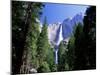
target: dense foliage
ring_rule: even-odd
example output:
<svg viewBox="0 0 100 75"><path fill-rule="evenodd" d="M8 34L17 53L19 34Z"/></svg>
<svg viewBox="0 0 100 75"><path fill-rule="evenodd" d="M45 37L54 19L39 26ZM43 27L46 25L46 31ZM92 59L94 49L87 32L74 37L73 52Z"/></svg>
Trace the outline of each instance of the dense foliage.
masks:
<svg viewBox="0 0 100 75"><path fill-rule="evenodd" d="M24 73L31 73L40 72L38 73L47 72L65 71L74 70L80 70L91 69L95 69L96 67L96 7L94 6L87 8L86 13L83 20L83 24L79 23L75 25L77 26L74 28L74 31L67 41L66 40L66 39L61 42L58 48L58 64L55 64L55 53L53 46L52 48L48 40L48 33L47 29L48 29L47 19L45 16L44 21L42 27L40 27L40 18L42 14L42 10L44 6L45 7L42 3L26 2L22 1L12 1L12 72L13 74ZM32 69L36 70L32 72L31 71Z"/></svg>
<svg viewBox="0 0 100 75"><path fill-rule="evenodd" d="M87 68L90 69L95 69L96 67L96 7L95 6L91 6L91 7L87 9L86 14L86 16L85 16L83 21L84 23L83 31L85 35L84 34L85 39L85 43L84 41L85 44L84 47L85 45L85 53L87 57L87 63L88 61Z"/></svg>
<svg viewBox="0 0 100 75"><path fill-rule="evenodd" d="M59 59L58 70L61 71L63 70L64 71L66 65L65 64L66 62L68 69L65 70L82 70L91 69L95 69L96 67L96 7L94 6L92 6L88 8L87 7L86 14L84 17L83 21L83 25L80 23L77 24L74 28L74 30L72 36L70 38L67 46L65 45L62 44L62 41L59 48L59 55L58 53ZM65 51L66 47L67 47L68 51ZM64 58L64 59L62 58L63 56Z"/></svg>
<svg viewBox="0 0 100 75"><path fill-rule="evenodd" d="M70 70L67 68L69 68L68 63L68 57L67 53L68 51L67 46L67 42L66 41L62 41L60 44L58 54L58 71Z"/></svg>

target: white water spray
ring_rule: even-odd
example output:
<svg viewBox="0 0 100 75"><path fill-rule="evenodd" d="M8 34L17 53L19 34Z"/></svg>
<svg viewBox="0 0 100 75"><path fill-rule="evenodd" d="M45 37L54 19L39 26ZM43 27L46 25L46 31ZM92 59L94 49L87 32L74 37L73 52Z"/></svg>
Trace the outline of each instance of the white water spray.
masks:
<svg viewBox="0 0 100 75"><path fill-rule="evenodd" d="M57 45L58 47L60 43L63 39L62 32L62 24L60 27L60 31L58 39L59 37L59 39L57 43ZM58 64L58 49L56 49L55 52L55 63Z"/></svg>

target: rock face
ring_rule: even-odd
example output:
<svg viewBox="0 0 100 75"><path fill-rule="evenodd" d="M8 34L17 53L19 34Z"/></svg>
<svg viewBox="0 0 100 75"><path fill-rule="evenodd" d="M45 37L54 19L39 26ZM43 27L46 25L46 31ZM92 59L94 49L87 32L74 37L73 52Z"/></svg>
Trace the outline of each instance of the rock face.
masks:
<svg viewBox="0 0 100 75"><path fill-rule="evenodd" d="M76 16L71 19L69 18L65 19L62 23L58 22L59 23L50 24L48 27L48 37L49 41L52 46L59 45L61 41L66 39L70 37L72 33L73 29L73 28L76 24L80 22L81 23L83 24L83 18L82 14L77 14Z"/></svg>
<svg viewBox="0 0 100 75"><path fill-rule="evenodd" d="M58 22L59 23L50 24L48 27L48 36L49 42L54 49L55 55L55 62L57 65L58 61L58 57L57 52L58 54L58 49L59 45L62 40L67 42L68 42L68 38L69 39L73 31L74 26L78 24L76 23L80 23L79 22L83 24L83 18L82 14L77 14L76 16L71 19L69 18L65 19L62 23ZM66 40L67 40L67 41L66 41Z"/></svg>
<svg viewBox="0 0 100 75"><path fill-rule="evenodd" d="M51 45L54 46L58 44L59 39L59 35L62 30L61 29L61 23L53 23L55 24L50 24L48 27L48 38Z"/></svg>

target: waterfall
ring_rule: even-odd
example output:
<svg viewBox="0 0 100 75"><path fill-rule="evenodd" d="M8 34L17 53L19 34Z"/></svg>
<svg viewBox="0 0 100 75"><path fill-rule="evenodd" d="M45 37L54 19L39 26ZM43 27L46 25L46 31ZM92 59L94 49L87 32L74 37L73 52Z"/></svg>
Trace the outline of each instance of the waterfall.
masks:
<svg viewBox="0 0 100 75"><path fill-rule="evenodd" d="M58 64L58 48L60 43L63 39L62 32L62 25L60 23L60 30L58 34L59 34L57 43L55 49L55 64Z"/></svg>
<svg viewBox="0 0 100 75"><path fill-rule="evenodd" d="M57 45L59 45L62 40L63 40L62 31L62 24L60 24L60 29L58 39Z"/></svg>
<svg viewBox="0 0 100 75"><path fill-rule="evenodd" d="M55 52L55 64L58 64L58 49L56 49Z"/></svg>

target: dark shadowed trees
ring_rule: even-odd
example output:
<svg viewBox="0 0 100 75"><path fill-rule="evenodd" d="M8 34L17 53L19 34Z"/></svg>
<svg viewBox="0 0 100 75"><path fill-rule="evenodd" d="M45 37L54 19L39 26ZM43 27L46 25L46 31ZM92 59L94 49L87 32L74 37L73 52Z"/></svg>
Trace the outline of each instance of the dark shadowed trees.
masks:
<svg viewBox="0 0 100 75"><path fill-rule="evenodd" d="M86 66L87 64L87 69L95 69L96 67L96 7L94 6L89 7L86 11L86 16L84 16L83 24L84 23L83 31L85 35L85 42L84 40L85 45L84 43L85 51L88 64L87 62Z"/></svg>
<svg viewBox="0 0 100 75"><path fill-rule="evenodd" d="M39 33L38 26L39 28L37 21L36 23L36 18L38 19L41 14L42 4L40 3L34 3L28 2L12 1L12 72L15 73L29 73L30 63L32 58L31 57L32 50L34 50L35 50L35 46L36 38L38 37ZM33 51L33 55L35 52ZM36 32L35 33L35 34L32 33Z"/></svg>
<svg viewBox="0 0 100 75"><path fill-rule="evenodd" d="M75 36L74 38L73 34L69 40L68 45L68 54L67 52L68 56L68 60L69 70L73 70L75 61Z"/></svg>

